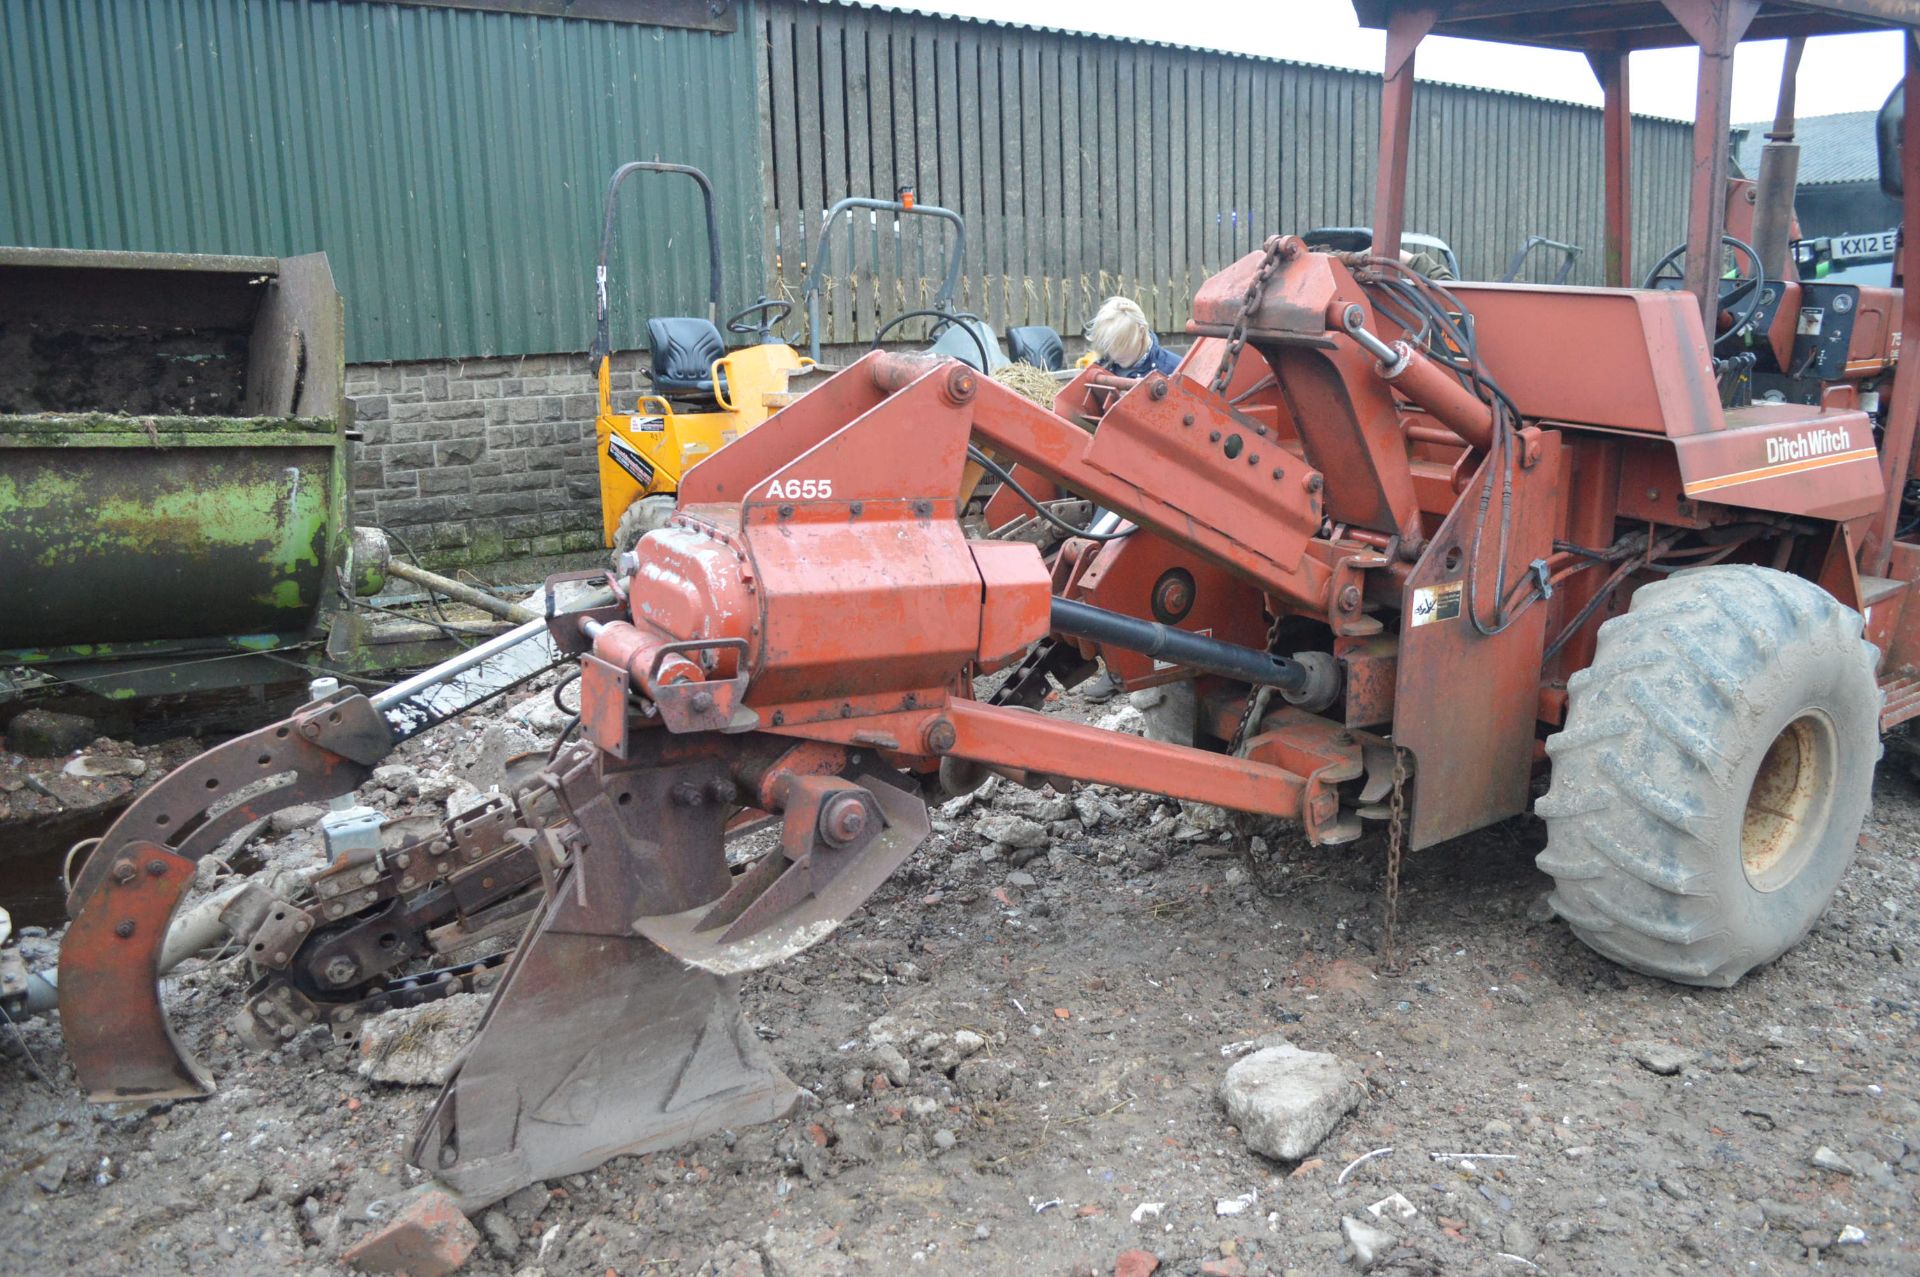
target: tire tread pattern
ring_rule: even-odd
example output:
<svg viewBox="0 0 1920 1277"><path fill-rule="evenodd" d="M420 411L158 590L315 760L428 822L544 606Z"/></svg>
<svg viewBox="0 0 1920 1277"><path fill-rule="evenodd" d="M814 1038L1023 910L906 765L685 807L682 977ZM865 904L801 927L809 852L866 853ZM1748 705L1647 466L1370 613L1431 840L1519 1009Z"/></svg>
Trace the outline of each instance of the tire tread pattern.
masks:
<svg viewBox="0 0 1920 1277"><path fill-rule="evenodd" d="M1636 591L1629 612L1602 625L1593 664L1570 679L1566 729L1547 739L1553 781L1535 808L1548 826L1548 842L1536 863L1556 880L1550 904L1588 946L1633 970L1686 983L1727 987L1771 954L1759 954L1731 928L1712 866L1727 850L1711 845L1712 814L1746 798L1732 793L1741 770L1725 745L1763 715L1752 689L1776 654L1788 647L1817 649L1838 662L1853 654L1871 687L1876 651L1861 639L1862 617L1808 581L1758 566L1723 565L1677 574Z"/></svg>

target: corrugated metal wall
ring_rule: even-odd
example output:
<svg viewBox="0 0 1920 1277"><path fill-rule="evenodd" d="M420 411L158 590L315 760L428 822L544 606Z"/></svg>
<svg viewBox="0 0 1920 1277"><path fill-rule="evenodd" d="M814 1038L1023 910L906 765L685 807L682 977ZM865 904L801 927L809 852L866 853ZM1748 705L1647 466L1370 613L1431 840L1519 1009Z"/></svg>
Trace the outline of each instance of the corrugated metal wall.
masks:
<svg viewBox="0 0 1920 1277"><path fill-rule="evenodd" d="M271 255L327 250L347 304L350 361L584 350L591 332L591 272L603 184L618 162L645 157L693 163L711 174L720 197L727 305L745 305L763 286L753 10L742 3L742 32L728 36L631 24L322 0L0 0L0 243ZM619 290L628 341L646 313L705 313L705 240L691 183L639 174L628 191L648 196L649 224L627 218L616 281L647 279L648 288Z"/></svg>
<svg viewBox="0 0 1920 1277"><path fill-rule="evenodd" d="M602 184L619 161L642 157L694 163L712 174L721 200L727 307L746 304L776 266L778 290L796 295L823 209L844 194L890 195L902 183L965 214L970 243L961 303L1005 324L1044 321L1071 333L1109 292L1137 295L1163 329L1179 329L1194 286L1272 231L1365 221L1372 201L1378 78L1358 73L800 0L742 2L739 32L726 36L640 25L333 0L0 0L0 243L279 255L326 249L349 307L350 360L579 351L589 338L591 260ZM1601 241L1600 113L1483 91L1421 86L1408 224L1450 240L1471 276L1496 275L1525 234L1537 232L1587 247L1575 281L1597 282ZM703 312L705 249L691 184L644 174L632 181L621 243L613 274L620 344L636 344L643 315ZM940 272L944 232L862 218L835 247L825 341L866 340L882 318L926 301ZM1636 126L1636 255L1643 263L1682 236L1687 127L1643 120Z"/></svg>
<svg viewBox="0 0 1920 1277"><path fill-rule="evenodd" d="M1275 231L1367 222L1373 196L1380 80L1361 73L800 0L763 3L771 228L780 285L797 295L823 210L845 194L885 196L910 183L921 201L956 208L967 220L969 247L960 305L984 313L995 327L1038 321L1075 332L1106 294L1135 295L1162 329L1180 329L1195 285ZM1586 247L1573 282L1599 283L1602 239L1601 115L1597 110L1424 83L1417 93L1408 226L1446 238L1471 277L1496 277L1528 233ZM927 301L937 283L945 234L927 220L866 219L837 233L824 341L866 340L881 319ZM1645 119L1636 123L1636 258L1646 263L1683 237L1690 126Z"/></svg>

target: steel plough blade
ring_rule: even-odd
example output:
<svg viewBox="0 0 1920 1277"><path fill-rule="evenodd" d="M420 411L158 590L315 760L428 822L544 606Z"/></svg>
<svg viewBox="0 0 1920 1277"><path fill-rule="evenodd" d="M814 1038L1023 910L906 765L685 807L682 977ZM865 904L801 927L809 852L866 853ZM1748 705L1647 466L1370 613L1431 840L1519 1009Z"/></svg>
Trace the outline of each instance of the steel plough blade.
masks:
<svg viewBox="0 0 1920 1277"><path fill-rule="evenodd" d="M799 783L794 790L819 797L872 801L874 817L858 832L843 822L842 844L811 864L805 838L828 809L799 801L786 808L786 840L762 881L749 872L729 876L724 843L725 806L704 799L728 773L717 756L698 755L667 761L559 760L556 795L569 816L571 858L555 876L537 921L520 942L475 1036L413 1140L410 1159L436 1176L471 1211L535 1181L585 1170L616 1156L672 1147L718 1130L772 1121L789 1111L799 1091L773 1063L742 1019L737 973L774 962L822 938L869 896L931 830L920 799L872 775ZM743 885L754 889L738 909L726 904Z"/></svg>
<svg viewBox="0 0 1920 1277"><path fill-rule="evenodd" d="M670 1147L719 1130L775 1120L791 1109L798 1090L772 1062L742 1018L737 981L690 968L646 939L569 930L579 906L569 878L578 866L562 877L538 924L525 938L473 1041L413 1141L410 1159L436 1175L471 1211L533 1182L590 1169L612 1157Z"/></svg>

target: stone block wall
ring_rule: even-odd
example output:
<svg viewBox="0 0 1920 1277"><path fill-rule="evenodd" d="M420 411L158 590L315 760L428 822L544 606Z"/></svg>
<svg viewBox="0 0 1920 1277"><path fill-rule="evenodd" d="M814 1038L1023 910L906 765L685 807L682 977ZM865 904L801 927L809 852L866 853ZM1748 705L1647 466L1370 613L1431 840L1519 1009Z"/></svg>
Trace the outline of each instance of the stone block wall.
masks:
<svg viewBox="0 0 1920 1277"><path fill-rule="evenodd" d="M597 469L594 447L595 387L584 354L558 354L348 366L346 393L363 441L354 446L355 521L395 531L428 565L442 568L531 556L598 550L601 546ZM645 351L616 353L610 378L617 403L647 388ZM823 363L845 365L867 353L867 346L823 347ZM1066 336L1070 360L1085 347L1078 334ZM1163 339L1182 351L1189 339L1170 334Z"/></svg>
<svg viewBox="0 0 1920 1277"><path fill-rule="evenodd" d="M428 563L443 566L597 549L601 543L593 425L596 407L594 383L583 354L563 354L349 366L346 392L362 440L354 450L355 521L394 530ZM628 352L615 357L611 379L616 395L634 393L645 354Z"/></svg>

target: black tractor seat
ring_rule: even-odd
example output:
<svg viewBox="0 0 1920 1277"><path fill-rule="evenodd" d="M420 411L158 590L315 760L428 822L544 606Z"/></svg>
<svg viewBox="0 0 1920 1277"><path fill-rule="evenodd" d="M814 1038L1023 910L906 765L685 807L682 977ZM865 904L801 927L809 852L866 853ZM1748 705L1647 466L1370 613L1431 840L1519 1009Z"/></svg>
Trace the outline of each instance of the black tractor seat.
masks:
<svg viewBox="0 0 1920 1277"><path fill-rule="evenodd" d="M651 376L654 393L664 398L696 400L711 404L717 400L712 370L714 362L727 354L726 345L716 325L707 319L695 317L664 317L647 320L647 331L651 354Z"/></svg>
<svg viewBox="0 0 1920 1277"><path fill-rule="evenodd" d="M1067 365L1063 340L1058 331L1047 325L1009 327L1005 334L1009 358L1013 362L1023 362L1045 371L1059 371Z"/></svg>

